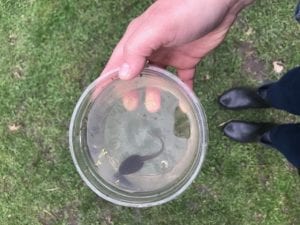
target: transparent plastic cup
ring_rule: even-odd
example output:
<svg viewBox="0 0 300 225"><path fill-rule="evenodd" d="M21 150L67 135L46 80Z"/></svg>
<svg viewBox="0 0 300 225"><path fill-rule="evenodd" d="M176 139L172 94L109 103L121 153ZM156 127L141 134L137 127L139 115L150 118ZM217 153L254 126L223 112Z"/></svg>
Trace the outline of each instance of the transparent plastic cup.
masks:
<svg viewBox="0 0 300 225"><path fill-rule="evenodd" d="M71 154L76 168L84 182L99 196L115 204L132 207L148 207L163 204L173 199L182 193L189 186L199 173L206 153L208 134L206 118L204 111L197 97L180 79L168 71L152 66L148 66L143 71L140 76L128 81L119 80L117 70L100 77L87 88L79 99L72 116L69 133L69 142ZM149 102L149 95L154 95L155 102ZM148 108L152 105L156 106L155 111Z"/></svg>

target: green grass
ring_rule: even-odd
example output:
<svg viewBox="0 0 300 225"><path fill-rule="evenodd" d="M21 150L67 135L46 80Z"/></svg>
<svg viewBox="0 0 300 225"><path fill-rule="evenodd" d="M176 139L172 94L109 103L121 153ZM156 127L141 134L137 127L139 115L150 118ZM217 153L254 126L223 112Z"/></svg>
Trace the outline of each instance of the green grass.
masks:
<svg viewBox="0 0 300 225"><path fill-rule="evenodd" d="M216 97L224 90L238 84L258 84L261 80L257 75L245 72L244 64L247 59L240 54L239 47L242 42L249 42L255 50L255 59L259 59L266 72L265 78L274 79L281 77L272 71L272 61L279 60L283 62L286 70L299 64L300 26L293 20L292 15L296 1L274 0L257 1L255 5L242 13L238 21L221 47L211 54L199 65L195 91L204 105L208 119L210 132L210 144L202 172L188 190L177 199L165 205L146 209L135 209L115 206L97 197L81 180L72 163L68 147L67 138L68 126L71 114L77 100L86 86L98 76L129 21L143 11L151 1L122 0L91 0L87 1L73 0L0 0L0 110L1 114L0 129L0 224L6 225L65 224L75 225L80 224L119 225L149 224L234 225L300 225L300 179L296 173L278 153L271 149L266 149L258 145L242 145L234 143L222 136L218 125L232 118L251 120L285 122L299 120L295 117L275 110L251 111L241 113L221 110L216 103ZM21 127L16 131L10 131L9 126L14 124ZM208 74L210 79L204 79Z"/></svg>

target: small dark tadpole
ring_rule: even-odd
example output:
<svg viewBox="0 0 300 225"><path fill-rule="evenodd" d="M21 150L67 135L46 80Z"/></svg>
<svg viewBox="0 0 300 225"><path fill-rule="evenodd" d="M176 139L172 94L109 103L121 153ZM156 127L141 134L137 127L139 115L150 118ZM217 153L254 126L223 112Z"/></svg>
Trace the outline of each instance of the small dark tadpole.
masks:
<svg viewBox="0 0 300 225"><path fill-rule="evenodd" d="M161 143L161 148L159 151L152 154L143 156L136 154L130 156L123 161L120 165L117 174L122 175L126 175L134 173L140 170L143 166L145 161L148 160L152 159L156 157L161 154L164 150L164 144L163 140L159 137L158 137Z"/></svg>

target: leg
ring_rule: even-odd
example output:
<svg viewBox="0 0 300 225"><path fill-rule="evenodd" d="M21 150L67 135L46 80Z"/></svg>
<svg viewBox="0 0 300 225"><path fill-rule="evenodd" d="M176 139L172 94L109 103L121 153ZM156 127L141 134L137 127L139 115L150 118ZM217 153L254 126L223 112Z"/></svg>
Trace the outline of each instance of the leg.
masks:
<svg viewBox="0 0 300 225"><path fill-rule="evenodd" d="M274 83L260 87L258 91L263 95L265 100L273 107L275 108L284 110L294 114L300 115L300 67L297 67L287 72L279 81Z"/></svg>
<svg viewBox="0 0 300 225"><path fill-rule="evenodd" d="M295 18L300 24L300 0L297 6L296 5L295 14Z"/></svg>
<svg viewBox="0 0 300 225"><path fill-rule="evenodd" d="M271 129L270 133L271 145L271 146L275 148L284 155L289 162L293 164L296 168L300 169L300 123L296 124L287 124L279 125Z"/></svg>

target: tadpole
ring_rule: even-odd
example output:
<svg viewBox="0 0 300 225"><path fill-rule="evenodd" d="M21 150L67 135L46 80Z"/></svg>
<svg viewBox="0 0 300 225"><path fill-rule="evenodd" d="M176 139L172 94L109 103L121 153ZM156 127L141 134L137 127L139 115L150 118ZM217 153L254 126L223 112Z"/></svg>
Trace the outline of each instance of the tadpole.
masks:
<svg viewBox="0 0 300 225"><path fill-rule="evenodd" d="M161 143L161 148L159 151L149 155L146 155L142 156L138 154L134 154L128 157L123 161L122 162L119 167L118 172L119 175L126 175L134 173L140 170L143 166L145 161L150 160L156 157L161 154L164 150L164 143L162 139L162 138L157 136Z"/></svg>

